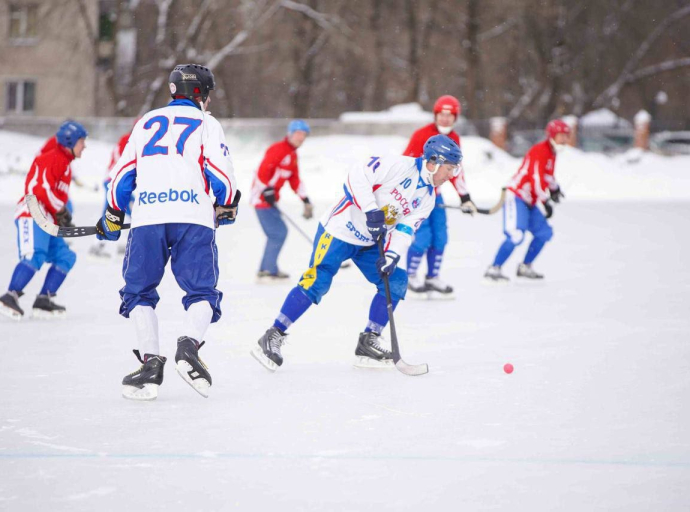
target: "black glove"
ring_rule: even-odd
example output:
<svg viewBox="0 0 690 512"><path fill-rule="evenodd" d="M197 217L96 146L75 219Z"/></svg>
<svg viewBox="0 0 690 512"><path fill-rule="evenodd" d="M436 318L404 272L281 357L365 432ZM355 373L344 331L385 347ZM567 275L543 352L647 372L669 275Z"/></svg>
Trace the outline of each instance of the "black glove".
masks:
<svg viewBox="0 0 690 512"><path fill-rule="evenodd" d="M103 216L99 220L96 225L96 236L98 240L104 240L115 241L119 239L125 216L125 212L116 210L109 206L108 206Z"/></svg>
<svg viewBox="0 0 690 512"><path fill-rule="evenodd" d="M223 225L229 225L235 222L238 212L238 207L241 196L241 192L237 190L235 197L231 204L227 206L220 206L216 200L214 206L216 222L216 227Z"/></svg>
<svg viewBox="0 0 690 512"><path fill-rule="evenodd" d="M461 211L468 214L472 215L477 212L477 208L471 199L469 192L468 194L460 195L461 205Z"/></svg>
<svg viewBox="0 0 690 512"><path fill-rule="evenodd" d="M303 217L308 220L312 218L313 216L313 206L310 201L308 197L303 200L304 206Z"/></svg>
<svg viewBox="0 0 690 512"><path fill-rule="evenodd" d="M365 213L366 217L366 221L367 227L374 241L377 242L380 237L386 232L385 223L386 216L383 210L376 209Z"/></svg>
<svg viewBox="0 0 690 512"><path fill-rule="evenodd" d="M555 203L559 203L561 197L565 197L559 186L554 190L550 190L550 194L551 200Z"/></svg>
<svg viewBox="0 0 690 512"><path fill-rule="evenodd" d="M553 214L553 207L550 202L546 201L544 204L544 209L546 213L545 214L545 218L551 218Z"/></svg>
<svg viewBox="0 0 690 512"><path fill-rule="evenodd" d="M63 208L55 214L56 221L58 226L65 227L74 227L74 224L72 222L72 216L67 209L63 207Z"/></svg>
<svg viewBox="0 0 690 512"><path fill-rule="evenodd" d="M271 206L274 206L276 201L275 196L275 191L274 187L270 186L263 191L262 195L265 202Z"/></svg>

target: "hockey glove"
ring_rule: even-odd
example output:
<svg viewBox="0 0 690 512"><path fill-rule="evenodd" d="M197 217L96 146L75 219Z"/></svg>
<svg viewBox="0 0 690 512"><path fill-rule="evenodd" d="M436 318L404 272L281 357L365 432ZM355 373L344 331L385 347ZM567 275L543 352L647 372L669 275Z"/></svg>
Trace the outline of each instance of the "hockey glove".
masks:
<svg viewBox="0 0 690 512"><path fill-rule="evenodd" d="M549 201L544 202L545 218L547 218L547 219L552 217L553 213L553 207Z"/></svg>
<svg viewBox="0 0 690 512"><path fill-rule="evenodd" d="M560 198L564 198L565 196L561 190L559 186L554 190L550 190L550 195L551 199L554 203L558 203L560 202Z"/></svg>
<svg viewBox="0 0 690 512"><path fill-rule="evenodd" d="M96 225L97 234L96 235L97 239L102 240L115 241L119 239L121 233L122 225L124 224L125 212L116 210L112 207L108 206L103 216Z"/></svg>
<svg viewBox="0 0 690 512"><path fill-rule="evenodd" d="M379 257L376 263L377 269L382 278L384 275L389 276L393 273L401 257L396 253L389 250L384 253L384 257Z"/></svg>
<svg viewBox="0 0 690 512"><path fill-rule="evenodd" d="M386 231L385 224L385 220L386 216L383 210L376 209L365 213L366 217L366 221L367 227L375 243L378 239L384 235Z"/></svg>
<svg viewBox="0 0 690 512"><path fill-rule="evenodd" d="M70 212L67 208L63 208L55 214L56 222L58 226L65 227L74 227L74 224L72 222L72 216Z"/></svg>
<svg viewBox="0 0 690 512"><path fill-rule="evenodd" d="M469 193L464 195L460 196L461 204L461 212L472 215L477 212L477 208L471 199Z"/></svg>
<svg viewBox="0 0 690 512"><path fill-rule="evenodd" d="M312 218L313 216L313 206L308 198L303 199L304 205L303 218L307 219L307 220Z"/></svg>
<svg viewBox="0 0 690 512"><path fill-rule="evenodd" d="M276 202L275 195L275 191L274 187L270 186L263 191L262 195L265 202L271 206L274 206Z"/></svg>
<svg viewBox="0 0 690 512"><path fill-rule="evenodd" d="M216 227L223 225L229 225L234 224L238 213L238 207L241 196L241 192L238 190L235 195L235 197L231 204L227 206L221 206L216 202L214 206L216 222Z"/></svg>

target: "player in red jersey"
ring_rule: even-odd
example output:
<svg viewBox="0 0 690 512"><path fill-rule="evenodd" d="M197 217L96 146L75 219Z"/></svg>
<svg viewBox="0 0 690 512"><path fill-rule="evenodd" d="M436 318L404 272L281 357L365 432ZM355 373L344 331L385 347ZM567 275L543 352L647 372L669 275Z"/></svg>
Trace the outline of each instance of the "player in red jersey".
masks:
<svg viewBox="0 0 690 512"><path fill-rule="evenodd" d="M279 202L281 189L286 181L304 203L303 218L310 219L313 215L313 208L299 175L297 151L310 133L310 126L304 120L294 120L289 123L286 137L268 148L253 181L251 195L251 202L255 209L263 230L267 237L267 242L258 274L259 282L282 281L290 277L278 269L277 259L287 236L287 227L275 205Z"/></svg>
<svg viewBox="0 0 690 512"><path fill-rule="evenodd" d="M436 205L429 217L416 232L414 241L409 249L407 259L408 289L416 296L422 298L435 297L453 299L453 288L440 280L439 275L445 247L448 241L448 234L446 213L443 207L444 202L439 190L436 189ZM461 112L460 102L454 96L444 95L437 100L434 106L434 122L414 132L404 152L405 156L418 157L422 155L424 145L430 137L440 134L447 135L460 146L460 136L452 129ZM476 210L466 186L464 171L461 166L460 174L450 180L459 196L465 213L473 214ZM427 273L424 282L418 282L416 275L425 252L427 256Z"/></svg>
<svg viewBox="0 0 690 512"><path fill-rule="evenodd" d="M543 275L533 270L531 265L544 246L552 237L553 231L546 219L551 217L553 210L550 200L556 203L564 196L554 176L554 170L557 152L564 148L569 139L571 128L562 120L552 120L546 127L546 140L535 144L526 154L518 171L513 177L507 189L503 209L503 224L506 237L497 254L493 263L486 271L485 279L495 282L505 282L509 280L501 271L501 267L512 253L515 247L523 242L526 230L532 233L533 237L523 261L517 268L517 277L532 279L543 279ZM546 216L539 210L538 204L543 204Z"/></svg>
<svg viewBox="0 0 690 512"><path fill-rule="evenodd" d="M19 299L23 294L23 290L43 264L47 262L52 264L47 274L42 288L33 305L33 317L63 316L66 311L64 307L54 303L52 299L76 261L76 254L70 249L62 238L53 237L41 230L31 217L24 198L28 194L35 195L43 210L59 225L64 226L71 225L71 215L67 208L69 189L72 180L70 163L76 158L80 158L85 147L86 131L82 125L74 121L66 121L58 130L54 147L38 155L33 162L26 178L24 195L18 204L15 216L15 220L20 261L15 268L6 294L0 297L0 313L17 320L22 319L24 312L19 304Z"/></svg>

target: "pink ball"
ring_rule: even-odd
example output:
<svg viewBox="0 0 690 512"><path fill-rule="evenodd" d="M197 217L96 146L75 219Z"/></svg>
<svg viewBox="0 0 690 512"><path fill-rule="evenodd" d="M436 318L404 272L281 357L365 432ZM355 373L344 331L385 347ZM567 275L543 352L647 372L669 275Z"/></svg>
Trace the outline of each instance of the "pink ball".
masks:
<svg viewBox="0 0 690 512"><path fill-rule="evenodd" d="M514 368L512 364L508 363L506 363L503 368L505 373L507 374L511 374L513 372Z"/></svg>

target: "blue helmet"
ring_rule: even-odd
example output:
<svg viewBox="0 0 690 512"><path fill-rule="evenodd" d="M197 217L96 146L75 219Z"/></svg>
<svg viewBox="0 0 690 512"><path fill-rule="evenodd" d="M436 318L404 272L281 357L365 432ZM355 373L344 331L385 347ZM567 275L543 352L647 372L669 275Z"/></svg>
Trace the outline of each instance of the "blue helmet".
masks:
<svg viewBox="0 0 690 512"><path fill-rule="evenodd" d="M310 128L307 122L301 119L295 119L289 123L287 131L288 135L290 135L296 131L303 131L310 135Z"/></svg>
<svg viewBox="0 0 690 512"><path fill-rule="evenodd" d="M442 164L447 163L457 165L462 161L463 156L460 148L457 143L447 136L439 134L429 138L424 145L423 152L424 159L428 161L433 161Z"/></svg>
<svg viewBox="0 0 690 512"><path fill-rule="evenodd" d="M60 126L56 134L57 143L69 149L73 149L78 140L82 138L86 138L88 134L85 128L79 123L75 121L68 120Z"/></svg>

